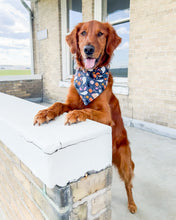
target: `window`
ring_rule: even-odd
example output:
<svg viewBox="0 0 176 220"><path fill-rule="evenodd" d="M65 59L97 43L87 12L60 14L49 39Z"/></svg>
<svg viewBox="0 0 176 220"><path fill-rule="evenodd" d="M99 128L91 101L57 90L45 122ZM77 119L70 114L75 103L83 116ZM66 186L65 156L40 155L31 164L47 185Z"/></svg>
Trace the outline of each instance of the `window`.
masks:
<svg viewBox="0 0 176 220"><path fill-rule="evenodd" d="M74 61L71 55L70 50L65 40L66 35L70 33L76 25L82 21L82 0L61 0L61 15L62 35L62 55L63 53L62 60L62 81L65 81L70 80L74 72Z"/></svg>
<svg viewBox="0 0 176 220"><path fill-rule="evenodd" d="M120 37L122 38L122 42L114 52L114 56L113 56L110 64L111 72L112 73L114 77L113 92L116 94L128 95L129 94L128 83L128 65L129 43L129 31L130 21L129 14L130 0L96 0L94 6L94 16L95 20L103 21L107 21L112 24L115 29Z"/></svg>
<svg viewBox="0 0 176 220"><path fill-rule="evenodd" d="M68 30L67 28L68 33L72 31L75 26L82 21L82 0L67 0L67 11L68 21L67 19L68 23L67 26Z"/></svg>
<svg viewBox="0 0 176 220"><path fill-rule="evenodd" d="M118 35L122 38L122 42L114 52L114 55L111 61L111 66L110 64L111 69L111 73L112 73L114 77L127 77L128 75L128 64L129 44L129 27L130 29L129 9L130 1L128 0L105 0L104 6L106 9L107 13L103 15L103 20L107 21L112 24L116 31Z"/></svg>

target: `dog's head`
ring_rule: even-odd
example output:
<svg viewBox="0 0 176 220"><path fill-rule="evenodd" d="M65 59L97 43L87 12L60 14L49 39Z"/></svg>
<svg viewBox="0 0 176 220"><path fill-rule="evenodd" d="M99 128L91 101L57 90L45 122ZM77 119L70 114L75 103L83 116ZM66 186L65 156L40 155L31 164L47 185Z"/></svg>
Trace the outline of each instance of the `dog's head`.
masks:
<svg viewBox="0 0 176 220"><path fill-rule="evenodd" d="M104 66L109 64L113 52L120 43L121 39L117 34L114 28L108 23L104 23L93 20L88 22L80 23L76 26L70 34L66 36L66 40L71 50L71 54L76 54L76 57L77 65L86 69L92 69L98 67Z"/></svg>

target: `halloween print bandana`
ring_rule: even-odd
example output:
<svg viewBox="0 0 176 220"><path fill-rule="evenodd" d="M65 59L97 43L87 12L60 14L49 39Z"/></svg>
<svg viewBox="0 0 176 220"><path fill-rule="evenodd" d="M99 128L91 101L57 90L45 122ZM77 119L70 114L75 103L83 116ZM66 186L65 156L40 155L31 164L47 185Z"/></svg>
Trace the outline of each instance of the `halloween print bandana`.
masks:
<svg viewBox="0 0 176 220"><path fill-rule="evenodd" d="M74 77L74 84L76 89L84 103L84 105L87 105L99 96L106 88L108 83L109 73L109 69L106 67L102 67L100 68L94 69L91 71L85 71L81 69L77 69L75 74Z"/></svg>

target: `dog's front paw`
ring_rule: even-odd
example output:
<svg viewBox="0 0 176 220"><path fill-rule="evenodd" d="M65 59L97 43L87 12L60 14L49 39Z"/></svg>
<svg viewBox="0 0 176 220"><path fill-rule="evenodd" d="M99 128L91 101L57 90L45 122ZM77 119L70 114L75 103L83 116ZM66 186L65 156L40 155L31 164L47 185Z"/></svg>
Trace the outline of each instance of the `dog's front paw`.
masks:
<svg viewBox="0 0 176 220"><path fill-rule="evenodd" d="M54 119L57 115L54 111L48 109L44 109L44 110L39 111L34 118L34 124L33 122L34 126L36 124L40 125L45 122L47 122L48 124L49 121Z"/></svg>
<svg viewBox="0 0 176 220"><path fill-rule="evenodd" d="M71 125L71 124L79 122L84 121L87 119L86 115L83 111L79 110L74 110L70 112L66 115L65 124L66 126L66 124Z"/></svg>

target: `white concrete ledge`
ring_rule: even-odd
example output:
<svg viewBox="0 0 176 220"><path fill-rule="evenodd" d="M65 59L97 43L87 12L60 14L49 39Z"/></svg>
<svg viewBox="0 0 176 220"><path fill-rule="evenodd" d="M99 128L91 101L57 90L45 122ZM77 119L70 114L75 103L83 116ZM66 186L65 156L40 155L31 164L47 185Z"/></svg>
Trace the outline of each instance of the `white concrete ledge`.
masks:
<svg viewBox="0 0 176 220"><path fill-rule="evenodd" d="M99 171L111 165L112 157L112 150L111 129L110 127L93 121L87 120L88 121L68 126L64 126L64 114L48 124L44 124L40 126L33 126L33 118L38 111L46 107L20 99L15 97L0 93L0 101L1 105L0 110L0 140L5 143L14 154L25 164L30 168L33 173L45 183L48 187L52 188L56 185L63 186L72 181L76 180L85 175L86 172L94 170L95 171Z"/></svg>
<svg viewBox="0 0 176 220"><path fill-rule="evenodd" d="M42 79L42 75L36 74L34 75L21 75L7 76L1 76L0 78L0 82L5 81L14 81L25 80L29 80Z"/></svg>

